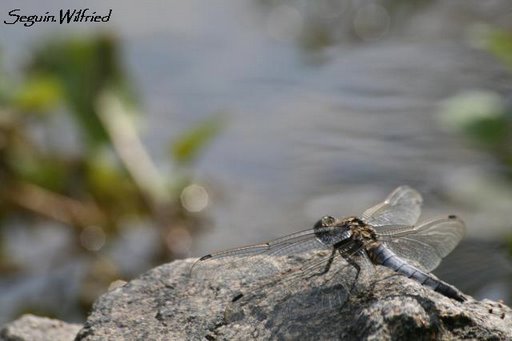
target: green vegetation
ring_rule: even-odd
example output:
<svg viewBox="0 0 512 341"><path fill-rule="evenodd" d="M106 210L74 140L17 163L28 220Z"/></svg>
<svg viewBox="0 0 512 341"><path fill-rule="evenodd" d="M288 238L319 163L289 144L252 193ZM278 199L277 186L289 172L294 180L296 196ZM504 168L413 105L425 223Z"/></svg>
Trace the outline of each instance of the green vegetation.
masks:
<svg viewBox="0 0 512 341"><path fill-rule="evenodd" d="M512 107L510 103L510 94L505 94L483 90L476 90L462 93L446 101L440 116L443 126L463 135L473 144L489 153L502 165L503 175L512 181ZM510 70L503 77L512 77L512 33L496 29L488 29L482 37L477 37L481 40L480 46L491 53Z"/></svg>
<svg viewBox="0 0 512 341"><path fill-rule="evenodd" d="M200 229L202 218L200 214L187 211L179 199L183 189L195 182L189 174L194 162L219 132L221 124L218 118L210 118L197 124L171 144L173 173L165 174L159 171L152 161L140 139L135 121L141 119L134 87L121 63L118 42L113 35L100 35L91 37L54 40L41 45L33 51L31 60L19 74L13 75L0 74L0 184L0 230L14 220L33 227L35 221L54 221L69 227L75 236L76 244L71 247L76 257L88 257L90 266L77 302L86 309L98 295L106 290L111 281L123 276L117 265L103 250L116 240L129 223L134 221L155 229L161 234L160 245L156 245L151 263L157 265L183 253L176 238ZM0 247L0 272L24 272L23 265L15 264L5 253L5 248Z"/></svg>
<svg viewBox="0 0 512 341"><path fill-rule="evenodd" d="M512 104L509 92L494 92L486 90L475 90L459 94L447 100L439 115L441 124L445 127L465 137L468 142L491 155L501 167L499 167L500 173L498 177L503 179L504 184L512 184ZM506 71L501 77L506 78L512 77L512 32L492 27L485 27L475 33L479 33L473 37L479 47L493 55L502 64ZM509 254L512 255L512 234L509 233Z"/></svg>

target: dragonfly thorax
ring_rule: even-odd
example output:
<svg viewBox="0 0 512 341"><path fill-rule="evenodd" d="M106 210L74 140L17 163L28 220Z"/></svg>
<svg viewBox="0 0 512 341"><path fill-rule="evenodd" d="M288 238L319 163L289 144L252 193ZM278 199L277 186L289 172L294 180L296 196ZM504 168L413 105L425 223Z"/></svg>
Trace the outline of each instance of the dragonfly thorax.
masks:
<svg viewBox="0 0 512 341"><path fill-rule="evenodd" d="M374 229L371 225L367 224L357 217L350 217L345 219L345 223L352 232L352 238L353 238L365 244L368 242L375 242L377 239L377 235Z"/></svg>

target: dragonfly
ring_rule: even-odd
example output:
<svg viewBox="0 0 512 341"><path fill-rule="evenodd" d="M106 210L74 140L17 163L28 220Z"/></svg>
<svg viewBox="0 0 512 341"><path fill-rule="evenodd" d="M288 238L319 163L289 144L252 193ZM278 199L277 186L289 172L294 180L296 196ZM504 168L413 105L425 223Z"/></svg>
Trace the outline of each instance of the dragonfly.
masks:
<svg viewBox="0 0 512 341"><path fill-rule="evenodd" d="M267 291L277 287L280 282L287 283L279 288L314 277L326 275L330 272L335 260L339 258L343 259L345 265L333 272L343 277L348 267L356 272L349 282L345 281L342 289L350 293L357 284L360 272L370 264L370 268L380 266L388 267L398 274L405 276L455 301L462 302L468 300L458 289L430 274L457 245L465 234L465 226L463 221L455 215L449 215L417 223L421 213L422 197L419 192L408 186L399 186L384 201L364 211L362 215L338 218L331 216L324 216L309 229L292 234L264 243L240 247L206 255L198 259L191 269L212 261L226 259L230 267L236 266L236 260L263 257L295 256L310 252L317 252L319 256L311 258L306 263L275 274L269 274L270 279L260 285L251 285L245 290L233 297L231 305L248 301L257 295L256 291L266 287Z"/></svg>

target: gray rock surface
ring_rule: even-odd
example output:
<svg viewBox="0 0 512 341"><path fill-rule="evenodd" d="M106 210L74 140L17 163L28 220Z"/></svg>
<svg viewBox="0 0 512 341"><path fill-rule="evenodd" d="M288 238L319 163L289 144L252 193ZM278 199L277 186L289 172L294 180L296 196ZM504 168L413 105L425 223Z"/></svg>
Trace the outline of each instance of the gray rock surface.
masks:
<svg viewBox="0 0 512 341"><path fill-rule="evenodd" d="M69 341L74 339L78 332L82 327L83 325L66 323L62 321L27 314L12 322L5 324L0 330L0 340L5 341Z"/></svg>
<svg viewBox="0 0 512 341"><path fill-rule="evenodd" d="M477 301L470 298L463 304L445 297L411 280L380 267L372 273L373 282L365 275L360 277L349 297L338 276L342 271L331 270L326 276L313 276L305 280L290 276L278 282L258 281L258 276L264 277L271 273L277 273L282 264L301 261L299 256L272 260L254 257L245 264L224 264L218 261L206 262L206 266L189 271L194 260L177 261L156 268L121 287L115 288L98 299L84 327L77 336L77 340L197 340L298 339L302 340L363 339L382 340L391 339L440 340L467 339L488 339L499 340L512 339L512 310L501 303L487 300ZM235 303L230 303L241 288L247 294ZM251 297L248 292L262 293ZM345 272L344 276L355 275Z"/></svg>

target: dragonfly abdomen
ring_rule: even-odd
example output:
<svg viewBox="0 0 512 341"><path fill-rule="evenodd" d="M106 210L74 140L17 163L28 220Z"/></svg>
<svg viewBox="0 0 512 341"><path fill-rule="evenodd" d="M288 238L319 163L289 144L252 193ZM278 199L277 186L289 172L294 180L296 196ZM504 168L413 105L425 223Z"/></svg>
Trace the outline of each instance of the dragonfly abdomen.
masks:
<svg viewBox="0 0 512 341"><path fill-rule="evenodd" d="M463 303L466 299L458 290L444 282L435 278L403 260L383 244L381 244L372 249L372 259L378 264L392 269L397 272L402 274L409 278L413 279L420 283L445 296L456 300Z"/></svg>

